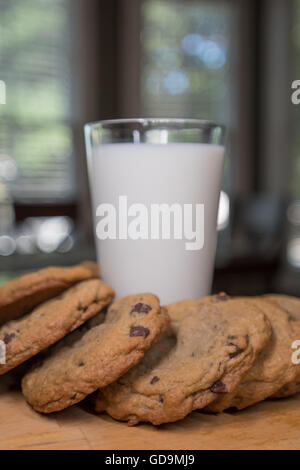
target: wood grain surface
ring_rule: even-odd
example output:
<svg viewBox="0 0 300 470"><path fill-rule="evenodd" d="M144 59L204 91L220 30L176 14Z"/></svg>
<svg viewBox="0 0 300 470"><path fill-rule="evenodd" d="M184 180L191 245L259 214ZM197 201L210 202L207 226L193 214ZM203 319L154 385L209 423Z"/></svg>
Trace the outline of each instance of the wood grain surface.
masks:
<svg viewBox="0 0 300 470"><path fill-rule="evenodd" d="M97 416L90 413L79 405L51 415L41 415L33 411L25 402L19 388L19 378L12 374L0 377L0 449L107 449L118 450L151 449L155 450L172 449L300 449L300 395L288 399L267 401L240 412L207 415L195 412L180 422L156 427L146 424L130 427L123 423L115 421L106 415Z"/></svg>

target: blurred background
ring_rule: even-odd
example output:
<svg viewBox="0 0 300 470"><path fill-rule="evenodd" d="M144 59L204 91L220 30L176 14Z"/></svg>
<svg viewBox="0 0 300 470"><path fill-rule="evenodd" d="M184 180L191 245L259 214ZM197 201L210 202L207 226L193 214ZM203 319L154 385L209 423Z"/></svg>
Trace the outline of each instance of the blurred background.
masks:
<svg viewBox="0 0 300 470"><path fill-rule="evenodd" d="M227 130L227 151L218 222L219 233L214 290L225 290L232 294L257 294L272 291L300 295L300 109L291 102L292 82L300 78L300 0L28 0L0 0L0 136L0 284L24 271L52 264L69 265L87 258L95 258L82 124L99 119L129 117L184 117L210 119L225 123Z"/></svg>

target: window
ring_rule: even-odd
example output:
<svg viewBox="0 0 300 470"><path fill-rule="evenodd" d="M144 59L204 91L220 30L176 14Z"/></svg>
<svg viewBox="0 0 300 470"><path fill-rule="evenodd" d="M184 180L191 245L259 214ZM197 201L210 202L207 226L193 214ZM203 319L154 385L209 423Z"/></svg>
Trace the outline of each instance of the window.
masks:
<svg viewBox="0 0 300 470"><path fill-rule="evenodd" d="M142 9L143 25L142 38L143 58L141 78L142 112L146 115L168 115L168 117L190 117L216 120L224 122L228 122L228 110L230 110L229 81L228 71L229 59L228 55L229 43L230 15L231 11L227 2L190 1L174 2L167 0L144 0Z"/></svg>
<svg viewBox="0 0 300 470"><path fill-rule="evenodd" d="M293 183L293 192L296 197L300 199L300 135L299 131L300 119L300 111L299 106L293 106L292 112L293 112L294 127L293 132L293 156L294 160ZM293 80L300 79L300 0L294 0L293 17L292 39L293 55Z"/></svg>
<svg viewBox="0 0 300 470"><path fill-rule="evenodd" d="M72 158L73 152L72 131L70 121L71 83L70 48L69 0L0 0L0 79L6 83L6 105L0 105L0 178L8 180L15 200L22 202L26 201L51 202L71 199L73 190L73 171Z"/></svg>
<svg viewBox="0 0 300 470"><path fill-rule="evenodd" d="M168 0L144 0L141 11L142 18L141 53L141 115L167 117L183 117L207 119L223 123L229 127L231 119L230 113L232 109L231 94L231 82L229 72L231 58L229 57L232 8L231 2L194 1L192 0L175 2ZM222 191L220 200L219 221L219 228L226 228L229 218L229 200L227 194ZM225 161L225 169L224 188L229 191L229 154Z"/></svg>
<svg viewBox="0 0 300 470"><path fill-rule="evenodd" d="M291 105L292 123L292 147L293 166L292 177L292 195L295 199L289 206L287 211L288 229L287 231L288 235L286 254L288 263L295 269L300 269L300 136L299 132L300 118L300 110L299 105ZM291 37L292 53L292 80L300 80L300 0L294 0L292 4L292 9L293 13Z"/></svg>

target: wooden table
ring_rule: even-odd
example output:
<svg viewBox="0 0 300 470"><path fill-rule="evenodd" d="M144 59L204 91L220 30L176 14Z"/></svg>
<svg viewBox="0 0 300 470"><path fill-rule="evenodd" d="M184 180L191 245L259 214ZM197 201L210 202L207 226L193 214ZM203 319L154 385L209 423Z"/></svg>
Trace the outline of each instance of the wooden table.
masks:
<svg viewBox="0 0 300 470"><path fill-rule="evenodd" d="M266 401L241 412L206 415L195 412L182 421L158 427L146 424L130 427L123 423L115 421L106 415L96 416L77 405L61 412L46 416L36 413L26 404L19 389L19 380L13 375L0 377L0 449L123 449L152 449L156 450L169 449L300 449L300 395L283 400Z"/></svg>

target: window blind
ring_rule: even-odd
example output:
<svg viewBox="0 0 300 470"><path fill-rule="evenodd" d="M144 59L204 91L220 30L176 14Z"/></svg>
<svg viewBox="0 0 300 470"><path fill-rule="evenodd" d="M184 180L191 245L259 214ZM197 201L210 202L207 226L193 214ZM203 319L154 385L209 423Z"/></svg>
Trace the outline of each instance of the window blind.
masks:
<svg viewBox="0 0 300 470"><path fill-rule="evenodd" d="M0 79L6 83L6 104L0 105L0 177L8 179L14 198L19 201L32 201L46 202L71 199L73 194L73 166L72 162L73 150L70 107L71 97L71 80L70 49L71 45L70 6L69 0L0 0ZM5 174L5 165L1 165L3 161L16 163L16 173Z"/></svg>

